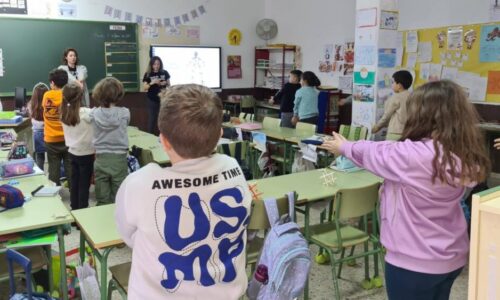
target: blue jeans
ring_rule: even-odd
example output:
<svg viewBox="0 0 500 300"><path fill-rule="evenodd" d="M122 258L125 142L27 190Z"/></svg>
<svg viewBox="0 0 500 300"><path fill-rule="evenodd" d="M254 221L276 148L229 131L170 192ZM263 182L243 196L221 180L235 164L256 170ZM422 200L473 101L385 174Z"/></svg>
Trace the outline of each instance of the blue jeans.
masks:
<svg viewBox="0 0 500 300"><path fill-rule="evenodd" d="M45 155L45 151L46 153L44 138L44 133L43 129L41 130L34 130L33 133L34 156L35 162L40 169L44 171Z"/></svg>
<svg viewBox="0 0 500 300"><path fill-rule="evenodd" d="M444 274L429 274L411 271L390 264L386 262L385 265L385 273L386 287L389 300L398 300L402 299L407 300L448 300L450 295L452 285L462 270L463 268Z"/></svg>

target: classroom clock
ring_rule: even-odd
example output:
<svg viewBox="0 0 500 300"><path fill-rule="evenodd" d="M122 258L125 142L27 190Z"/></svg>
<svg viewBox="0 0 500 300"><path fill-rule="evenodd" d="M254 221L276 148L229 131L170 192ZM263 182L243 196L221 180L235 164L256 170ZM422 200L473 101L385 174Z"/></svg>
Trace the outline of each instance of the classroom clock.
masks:
<svg viewBox="0 0 500 300"><path fill-rule="evenodd" d="M228 39L229 45L231 45L235 46L240 45L241 40L242 36L241 32L238 29L234 28L230 30L228 34Z"/></svg>

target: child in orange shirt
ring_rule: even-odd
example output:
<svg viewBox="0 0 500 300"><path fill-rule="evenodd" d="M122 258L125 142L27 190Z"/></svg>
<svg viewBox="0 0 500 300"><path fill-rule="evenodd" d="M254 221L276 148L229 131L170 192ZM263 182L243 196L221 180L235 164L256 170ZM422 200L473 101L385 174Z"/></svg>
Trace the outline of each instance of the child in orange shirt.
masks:
<svg viewBox="0 0 500 300"><path fill-rule="evenodd" d="M50 90L45 93L42 101L44 124L44 140L48 159L49 175L49 179L58 185L60 185L60 177L61 159L64 163L64 170L70 187L71 170L70 168L71 164L69 159L68 148L65 144L64 135L61 119L61 111L60 107L63 99L62 88L68 83L68 74L63 70L54 69L49 74Z"/></svg>

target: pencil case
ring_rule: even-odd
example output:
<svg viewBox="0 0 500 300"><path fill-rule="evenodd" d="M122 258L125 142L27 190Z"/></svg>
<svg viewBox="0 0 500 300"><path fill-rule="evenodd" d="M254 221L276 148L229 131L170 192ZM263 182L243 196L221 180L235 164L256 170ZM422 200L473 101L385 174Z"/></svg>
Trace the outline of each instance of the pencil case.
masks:
<svg viewBox="0 0 500 300"><path fill-rule="evenodd" d="M30 174L34 172L34 163L33 159L29 157L29 158L20 159L16 159L0 163L0 170L1 176L5 178L23 175Z"/></svg>

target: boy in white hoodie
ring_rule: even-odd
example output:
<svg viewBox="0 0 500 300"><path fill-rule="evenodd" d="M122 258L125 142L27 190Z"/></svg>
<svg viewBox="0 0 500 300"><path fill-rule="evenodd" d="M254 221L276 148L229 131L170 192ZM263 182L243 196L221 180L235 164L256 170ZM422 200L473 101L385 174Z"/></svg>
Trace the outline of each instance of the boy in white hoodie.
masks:
<svg viewBox="0 0 500 300"><path fill-rule="evenodd" d="M114 77L107 77L98 82L93 90L93 98L101 105L90 113L90 117L92 121L94 132L93 142L96 152L96 158L94 163L95 181L95 193L97 205L109 204L114 202L117 191L120 185L127 175L128 171L127 162L127 154L129 146L127 131L127 127L130 121L130 112L127 108L115 106L123 98L124 94L123 84Z"/></svg>
<svg viewBox="0 0 500 300"><path fill-rule="evenodd" d="M163 96L159 116L160 140L172 163L172 167L162 168L156 164L150 164L129 175L122 184L117 194L115 215L118 231L127 245L133 249L132 264L128 290L128 299L238 299L246 292L247 278L245 270L246 225L249 218L251 195L242 171L236 160L225 155L213 153L221 134L222 103L214 92L202 85L175 85L167 90Z"/></svg>

